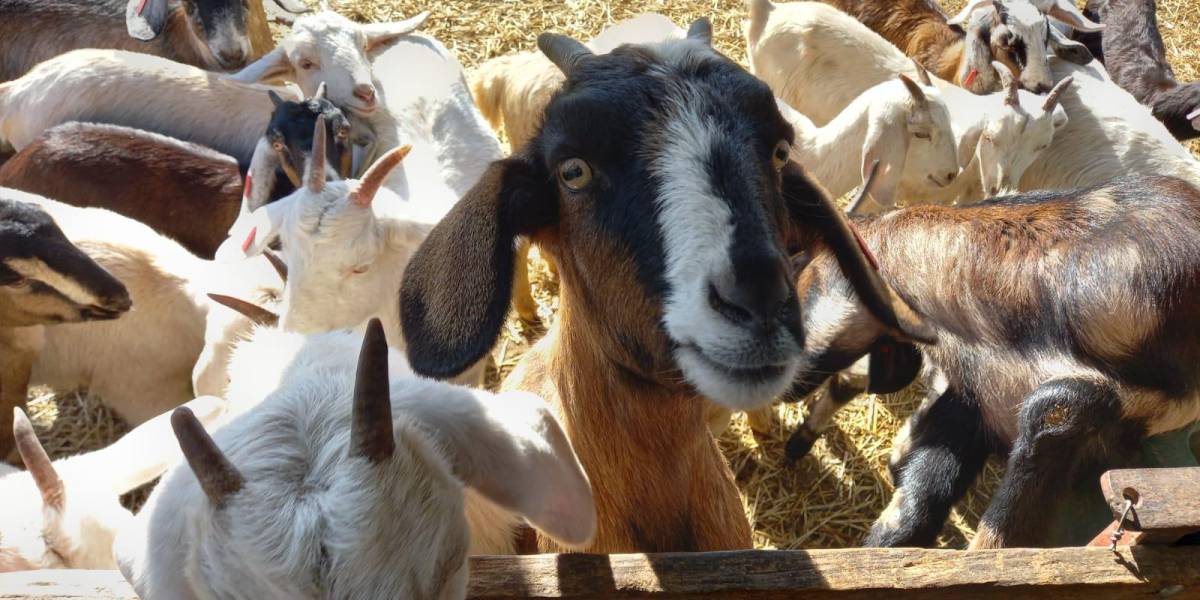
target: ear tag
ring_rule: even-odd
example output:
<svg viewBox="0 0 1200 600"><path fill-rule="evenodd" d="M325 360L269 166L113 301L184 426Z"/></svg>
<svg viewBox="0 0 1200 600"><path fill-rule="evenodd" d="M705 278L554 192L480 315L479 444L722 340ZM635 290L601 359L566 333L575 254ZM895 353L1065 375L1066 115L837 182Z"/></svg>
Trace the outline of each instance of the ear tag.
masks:
<svg viewBox="0 0 1200 600"><path fill-rule="evenodd" d="M248 172L246 176L243 194L243 200L248 202L252 194L252 174Z"/></svg>
<svg viewBox="0 0 1200 600"><path fill-rule="evenodd" d="M137 8L136 13L138 16L142 16L143 13L148 2L148 0L141 0Z"/></svg>
<svg viewBox="0 0 1200 600"><path fill-rule="evenodd" d="M256 236L257 228L256 226L252 228L247 237L242 244L242 250L244 254L248 252L249 249L254 242Z"/></svg>
<svg viewBox="0 0 1200 600"><path fill-rule="evenodd" d="M963 83L963 86L966 87L970 86L975 80L979 74L977 69L972 68Z"/></svg>
<svg viewBox="0 0 1200 600"><path fill-rule="evenodd" d="M874 270L878 272L880 270L879 263L865 243L861 235L852 221L846 220L847 225L854 236L856 242L863 253L866 257L868 262Z"/></svg>

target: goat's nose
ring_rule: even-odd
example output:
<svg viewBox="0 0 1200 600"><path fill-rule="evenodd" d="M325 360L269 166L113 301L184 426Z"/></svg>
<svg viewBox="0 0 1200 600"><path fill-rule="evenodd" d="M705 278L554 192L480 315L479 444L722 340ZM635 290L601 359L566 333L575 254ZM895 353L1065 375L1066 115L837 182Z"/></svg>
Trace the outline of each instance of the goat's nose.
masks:
<svg viewBox="0 0 1200 600"><path fill-rule="evenodd" d="M354 96L369 106L373 104L375 99L375 89L373 85L369 84L359 84L354 87L353 92Z"/></svg>
<svg viewBox="0 0 1200 600"><path fill-rule="evenodd" d="M1033 86L1030 90L1034 93L1039 94L1047 94L1052 88L1051 84L1043 83L1038 83Z"/></svg>
<svg viewBox="0 0 1200 600"><path fill-rule="evenodd" d="M240 67L244 65L246 58L245 52L240 48L228 48L219 50L218 57L223 66L228 67Z"/></svg>
<svg viewBox="0 0 1200 600"><path fill-rule="evenodd" d="M945 177L945 181L947 184L952 183L956 179L957 175L957 171L948 171Z"/></svg>
<svg viewBox="0 0 1200 600"><path fill-rule="evenodd" d="M753 263L740 265L734 277L718 277L709 282L709 303L714 310L733 323L744 326L769 326L778 319L793 296L793 289L788 280L787 272L781 260L760 260Z"/></svg>
<svg viewBox="0 0 1200 600"><path fill-rule="evenodd" d="M132 301L129 295L125 293L122 293L106 297L103 300L105 308L118 312L127 312L132 306Z"/></svg>

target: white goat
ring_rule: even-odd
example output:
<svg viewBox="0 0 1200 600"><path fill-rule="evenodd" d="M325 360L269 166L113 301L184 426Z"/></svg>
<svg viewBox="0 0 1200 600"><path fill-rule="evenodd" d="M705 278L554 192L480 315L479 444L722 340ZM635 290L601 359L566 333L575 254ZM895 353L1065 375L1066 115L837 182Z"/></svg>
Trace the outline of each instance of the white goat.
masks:
<svg viewBox="0 0 1200 600"><path fill-rule="evenodd" d="M379 321L372 321L365 336L342 331L312 336L260 329L235 358L235 368L245 367L258 390L249 397L231 387L230 404L254 406L210 437L180 408L171 418L189 466L172 469L152 494L135 526L117 540L116 553L122 572L143 598L410 598L457 599L465 597L469 532L464 510L463 484L571 547L586 545L594 535L595 513L590 486L558 422L541 399L524 393L493 394L415 377L389 377L389 372L406 369L402 355L388 349Z"/></svg>
<svg viewBox="0 0 1200 600"><path fill-rule="evenodd" d="M1104 67L1097 60L1083 66L1052 58L1051 67L1056 77L1072 76L1076 84L1062 95L1062 103L1072 117L1067 126L1056 134L1047 156L1054 159L1035 161L1020 179L1020 190L1070 189L1095 185L1123 174L1172 175L1200 187L1200 165L1192 155L1153 114L1150 109L1112 81Z"/></svg>
<svg viewBox="0 0 1200 600"><path fill-rule="evenodd" d="M121 51L88 49L69 52L44 62L19 79L0 85L0 141L20 150L46 129L67 121L90 121L128 126L202 144L239 159L239 164L247 165L274 109L266 91L273 90L295 100L288 90L247 83L252 81L294 77L306 97L314 96L321 81L328 82L328 99L361 114L373 110L374 95L368 59L421 24L423 16L396 23L357 25L331 11L300 17L277 49L236 75L223 76L154 56ZM363 100L370 88L371 105ZM296 69L284 68L295 63Z"/></svg>
<svg viewBox="0 0 1200 600"><path fill-rule="evenodd" d="M475 182L490 163L502 157L499 143L474 106L459 64L437 41L421 36L406 36L380 57L376 69L383 101L376 130L382 145L387 127L411 150L393 149L375 162L357 190L354 182L324 182L323 168L306 170L304 187L289 197L245 215L232 227L230 237L218 252L219 260L257 254L278 236L290 275L283 297L282 327L308 334L361 325L373 316L383 320L390 342L402 350L397 291L406 264L427 233ZM483 362L456 382L481 383ZM324 165L323 157L312 164Z"/></svg>
<svg viewBox="0 0 1200 600"><path fill-rule="evenodd" d="M74 207L31 195L28 200L45 210L73 242L126 286L135 308L116 320L31 328L27 342L34 359L30 383L67 391L86 387L127 422L134 426L194 398L191 375L204 344L206 315L214 304L205 294L214 291L253 298L262 295L260 287L278 287L278 279L266 261L250 261L237 265L218 265L198 258L143 224L102 209Z"/></svg>
<svg viewBox="0 0 1200 600"><path fill-rule="evenodd" d="M180 458L179 450L164 415L141 425L107 448L51 463L24 413L16 408L13 428L19 451L28 471L0 475L0 497L4 498L4 509L0 513L0 572L44 568L83 569L113 569L117 566L113 556L113 541L119 532L133 523L134 516L119 503L119 496L155 479ZM225 406L219 398L206 397L193 400L187 405L205 426L215 422Z"/></svg>
<svg viewBox="0 0 1200 600"><path fill-rule="evenodd" d="M878 210L894 207L896 191L950 186L959 173L958 157L949 113L936 88L923 88L903 74L898 80L881 83L865 91L824 127L817 127L806 117L779 100L780 111L795 129L796 138L791 155L837 199L864 182L866 175L877 160L881 165L868 193ZM924 82L929 82L928 74L920 69ZM867 207L851 207L853 212ZM901 197L912 194L901 191Z"/></svg>
<svg viewBox="0 0 1200 600"><path fill-rule="evenodd" d="M766 0L752 0L746 34L752 71L771 86L779 97L820 126L830 121L866 89L902 74L917 75L914 64L890 43L851 17L830 6L815 1L774 4ZM1046 98L1022 90L976 95L934 77L949 111L956 131L960 164L966 167L951 187L939 188L931 186L903 200L948 202L959 198L972 199L1016 187L1024 169L1048 147L1056 131L1068 124L1067 113L1057 102L1068 83L1060 82ZM1002 77L1009 75L1007 69L999 68Z"/></svg>

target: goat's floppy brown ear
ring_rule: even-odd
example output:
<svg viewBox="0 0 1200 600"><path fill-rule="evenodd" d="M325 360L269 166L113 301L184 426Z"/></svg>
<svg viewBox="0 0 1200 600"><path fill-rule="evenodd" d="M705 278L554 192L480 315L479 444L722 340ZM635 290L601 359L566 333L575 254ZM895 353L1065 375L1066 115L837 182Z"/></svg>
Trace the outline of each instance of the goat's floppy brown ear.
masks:
<svg viewBox="0 0 1200 600"><path fill-rule="evenodd" d="M870 353L867 391L872 393L887 394L898 392L911 384L920 372L923 360L921 353L913 344L898 341L889 337L885 337L879 341Z"/></svg>
<svg viewBox="0 0 1200 600"><path fill-rule="evenodd" d="M794 225L820 237L832 251L842 270L862 302L875 318L899 338L925 343L936 343L936 334L904 300L899 297L881 277L872 259L868 259L864 246L842 212L796 163L792 162L784 167L782 174L783 196ZM870 187L877 170L877 164L869 172L860 195Z"/></svg>
<svg viewBox="0 0 1200 600"><path fill-rule="evenodd" d="M141 41L149 41L155 39L163 29L168 13L168 2L164 0L128 0L126 8L126 19L127 31L130 36Z"/></svg>
<svg viewBox="0 0 1200 600"><path fill-rule="evenodd" d="M410 366L421 375L444 378L457 375L484 356L494 345L507 314L511 299L516 236L532 234L557 220L557 211L551 176L527 152L493 163L475 185L431 231L406 268L400 290L400 312Z"/></svg>

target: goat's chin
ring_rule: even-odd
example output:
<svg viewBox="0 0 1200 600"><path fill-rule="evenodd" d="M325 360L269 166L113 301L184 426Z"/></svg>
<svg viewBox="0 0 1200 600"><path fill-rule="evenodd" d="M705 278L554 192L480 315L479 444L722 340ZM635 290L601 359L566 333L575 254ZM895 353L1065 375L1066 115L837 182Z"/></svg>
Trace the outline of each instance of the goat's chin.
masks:
<svg viewBox="0 0 1200 600"><path fill-rule="evenodd" d="M788 389L797 373L800 360L793 358L781 363L748 368L735 367L714 361L696 347L686 346L676 349L675 358L686 380L704 397L722 406L735 410L752 410L768 404Z"/></svg>

